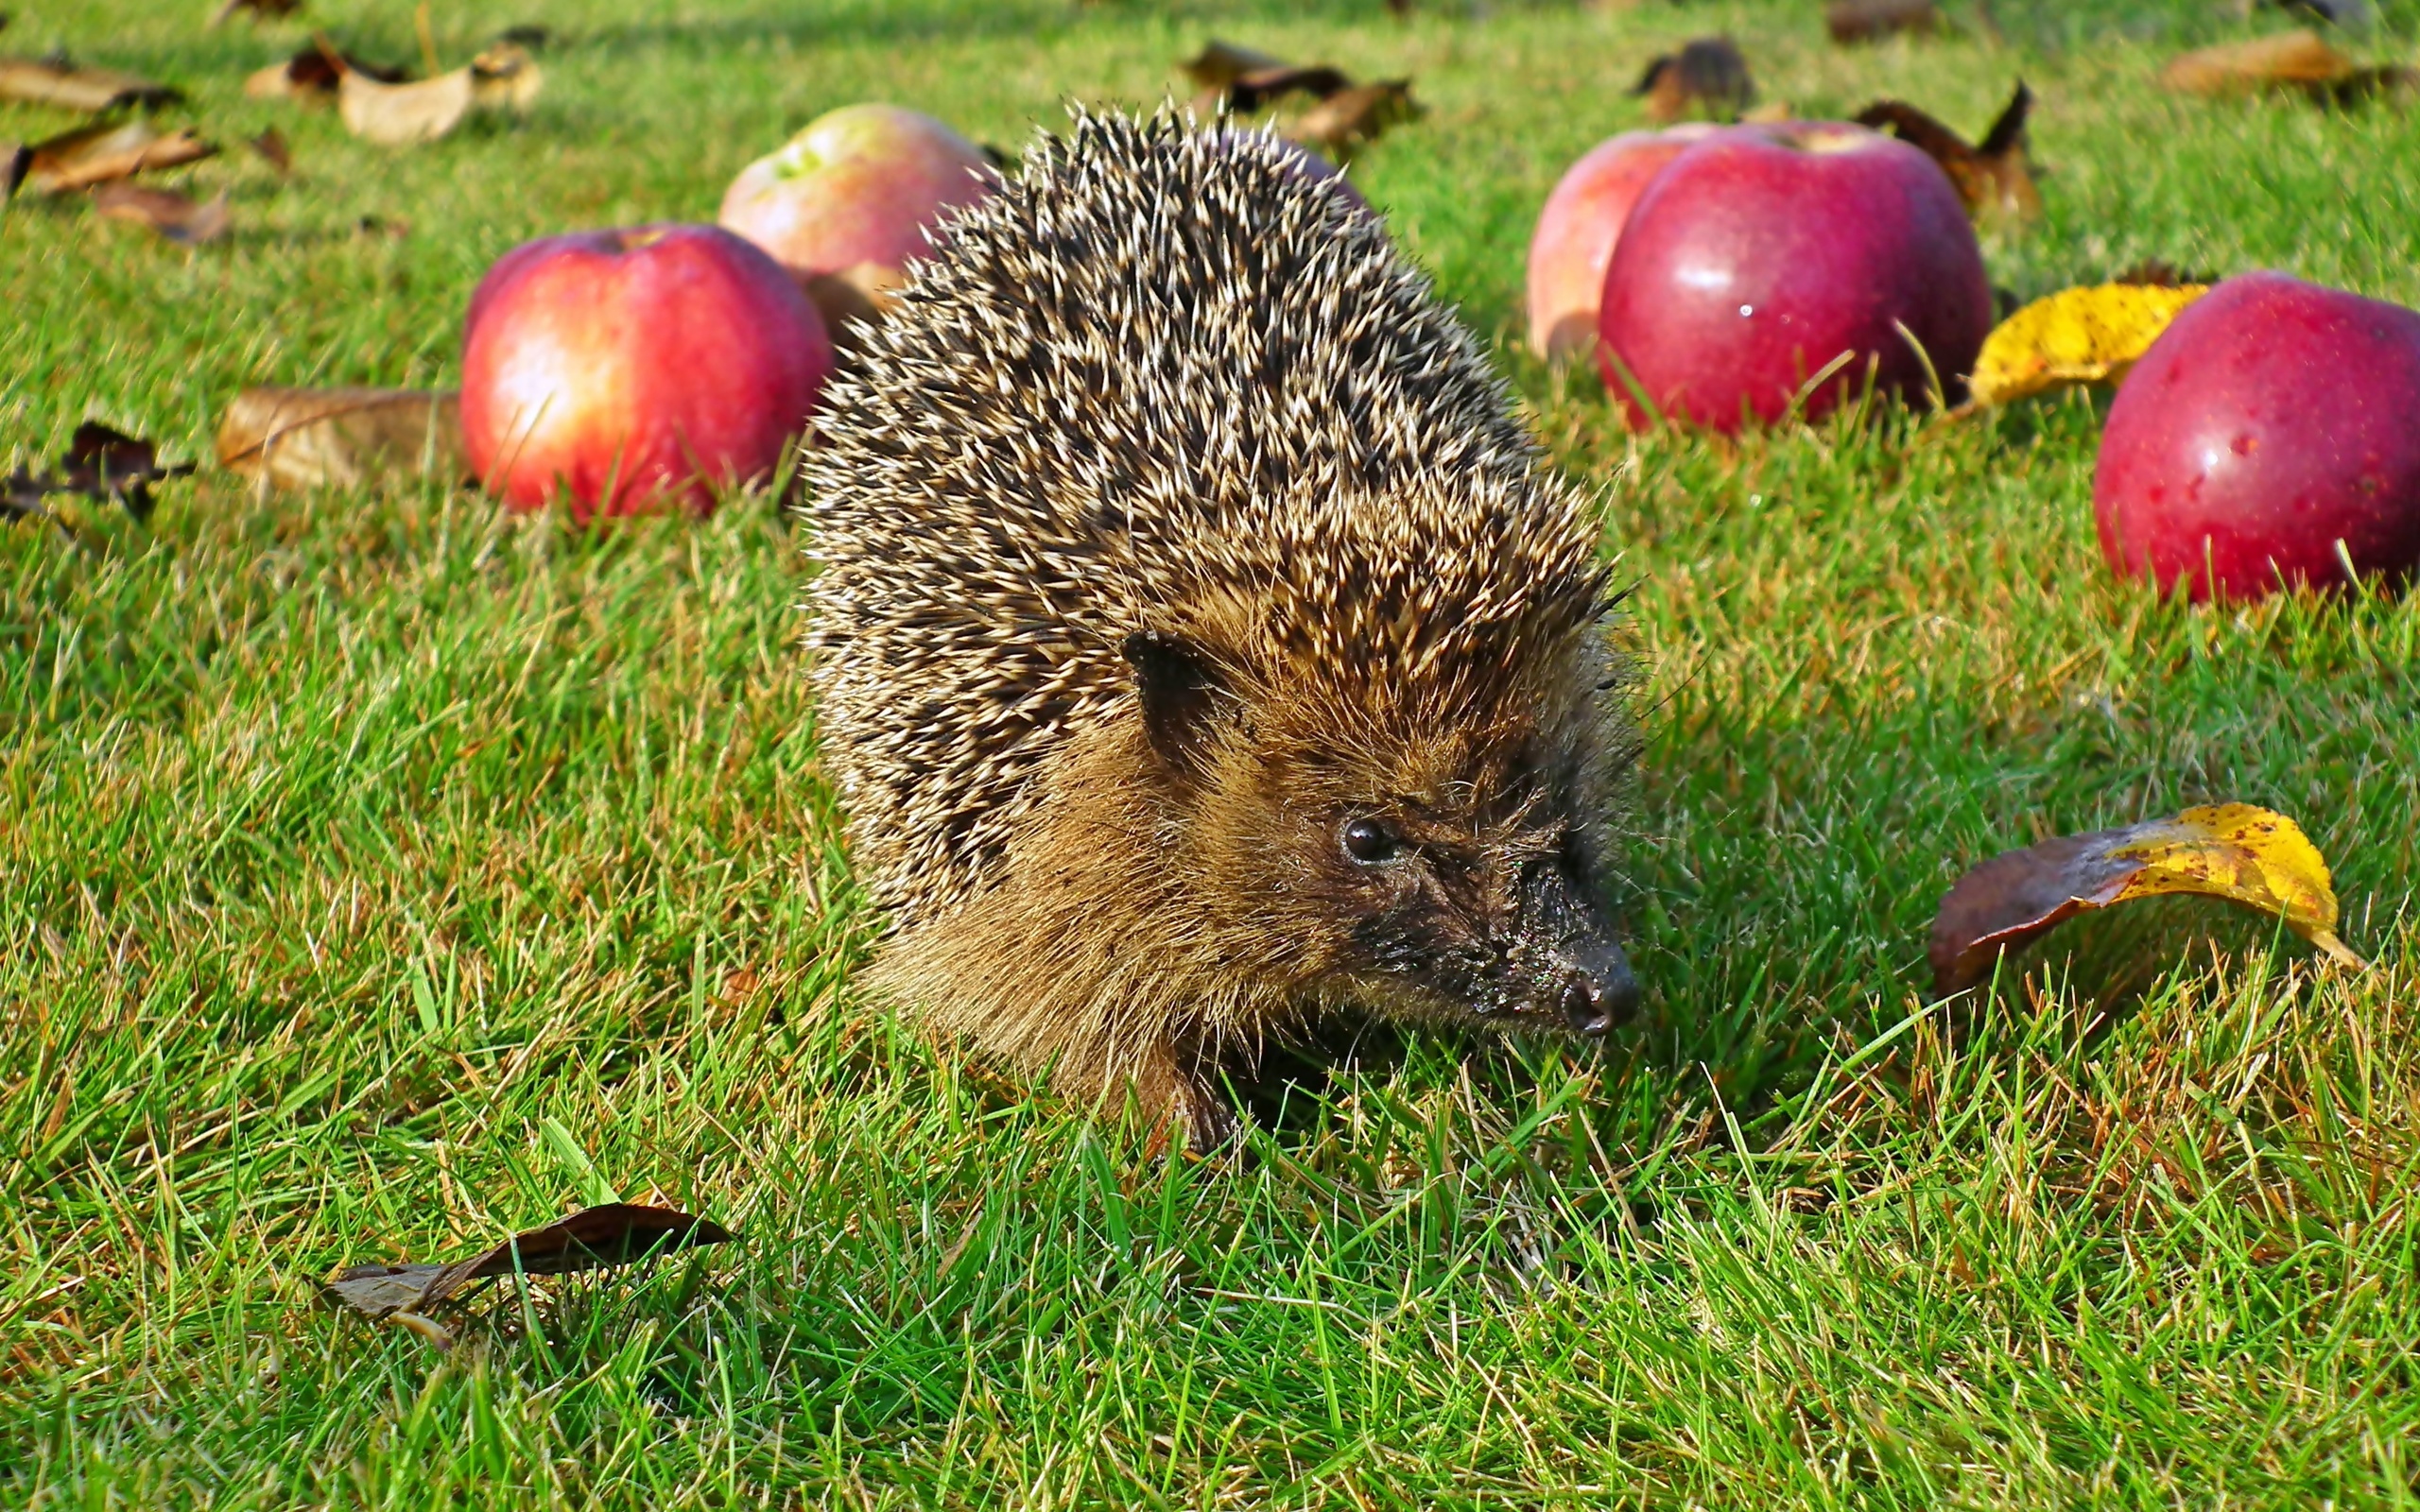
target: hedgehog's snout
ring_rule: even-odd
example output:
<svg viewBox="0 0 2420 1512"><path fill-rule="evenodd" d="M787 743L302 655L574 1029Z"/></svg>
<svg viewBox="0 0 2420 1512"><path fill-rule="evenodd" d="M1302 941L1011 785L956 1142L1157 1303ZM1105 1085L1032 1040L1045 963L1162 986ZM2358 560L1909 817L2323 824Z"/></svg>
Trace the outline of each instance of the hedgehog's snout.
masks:
<svg viewBox="0 0 2420 1512"><path fill-rule="evenodd" d="M1630 963L1604 919L1587 900L1590 890L1560 867L1539 866L1527 876L1521 932L1527 946L1514 954L1526 955L1527 1010L1542 1017L1559 1017L1572 1032L1598 1038L1630 1020L1637 1011L1641 989Z"/></svg>
<svg viewBox="0 0 2420 1512"><path fill-rule="evenodd" d="M1623 951L1609 942L1593 942L1587 949L1568 954L1573 957L1564 976L1560 1004L1562 1013L1573 1031L1595 1039L1633 1018L1640 998L1640 988Z"/></svg>

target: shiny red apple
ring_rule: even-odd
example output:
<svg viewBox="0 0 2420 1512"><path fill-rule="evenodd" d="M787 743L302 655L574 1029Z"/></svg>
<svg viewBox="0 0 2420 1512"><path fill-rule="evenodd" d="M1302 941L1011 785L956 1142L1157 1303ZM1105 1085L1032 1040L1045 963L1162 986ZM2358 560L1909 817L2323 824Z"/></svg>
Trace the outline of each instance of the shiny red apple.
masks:
<svg viewBox="0 0 2420 1512"><path fill-rule="evenodd" d="M1801 401L1806 418L1818 419L1862 390L1870 365L1877 390L1902 396L1923 394L1935 376L1954 398L1993 322L1994 303L1979 249L1955 188L1930 158L1898 139L1844 122L1801 122L1728 128L1689 147L1654 178L1634 208L1610 259L1599 311L1600 366L1635 423L1647 417L1632 384L1665 416L1720 433L1781 418Z"/></svg>
<svg viewBox="0 0 2420 1512"><path fill-rule="evenodd" d="M487 487L516 508L540 508L561 490L576 518L631 513L669 500L709 510L718 490L769 475L805 422L834 365L824 322L790 277L761 250L727 232L705 226L660 225L560 235L526 244L498 260L479 284L467 310L460 409L467 459Z"/></svg>
<svg viewBox="0 0 2420 1512"><path fill-rule="evenodd" d="M860 269L859 281L886 275L894 281L909 260L928 255L927 230L947 211L989 196L998 180L997 169L981 148L932 116L890 104L868 103L841 107L820 116L775 152L746 166L728 188L717 219L722 227L755 243L802 281Z"/></svg>
<svg viewBox="0 0 2420 1512"><path fill-rule="evenodd" d="M2182 582L2193 600L2255 598L2282 586L2345 586L2349 572L2407 582L2420 564L2420 312L2267 271L2226 280L2179 314L2129 373L2110 409L2096 467L2093 496L2103 552L2114 570L2127 576L2150 576L2164 593Z"/></svg>
<svg viewBox="0 0 2420 1512"><path fill-rule="evenodd" d="M1608 264L1631 211L1651 181L1687 147L1719 129L1707 123L1690 123L1664 129L1623 132L1599 145L1573 163L1550 192L1535 226L1527 263L1527 298L1530 347L1540 355L1555 360L1592 352L1597 342L1599 305Z"/></svg>

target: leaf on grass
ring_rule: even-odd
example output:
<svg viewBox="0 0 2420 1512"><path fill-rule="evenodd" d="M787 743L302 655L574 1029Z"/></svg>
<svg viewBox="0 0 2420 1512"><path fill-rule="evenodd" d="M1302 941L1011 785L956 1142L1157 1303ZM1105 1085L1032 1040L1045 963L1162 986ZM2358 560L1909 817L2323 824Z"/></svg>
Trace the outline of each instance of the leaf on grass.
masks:
<svg viewBox="0 0 2420 1512"><path fill-rule="evenodd" d="M896 290L906 282L901 270L880 263L865 262L840 271L816 275L804 281L804 290L822 317L832 342L843 352L856 352L861 346L863 330L878 321L894 305Z"/></svg>
<svg viewBox="0 0 2420 1512"><path fill-rule="evenodd" d="M1928 34L1940 29L1941 18L1934 0L1831 0L1824 9L1825 26L1833 42L1843 45L1875 40L1887 35L1902 32Z"/></svg>
<svg viewBox="0 0 2420 1512"><path fill-rule="evenodd" d="M2205 285L2219 282L2217 275L2181 271L2173 265L2162 259L2149 258L2140 260L2115 275L2111 282L2118 284L2174 289L2193 285Z"/></svg>
<svg viewBox="0 0 2420 1512"><path fill-rule="evenodd" d="M398 474L421 475L452 484L473 477L462 442L456 393L366 387L308 388L257 386L241 391L223 417L215 443L220 465L270 486L297 490L325 486L342 487Z"/></svg>
<svg viewBox="0 0 2420 1512"><path fill-rule="evenodd" d="M148 490L151 482L193 472L193 464L161 465L153 443L92 421L78 425L55 471L42 475L20 469L6 479L8 511L12 518L49 514L43 499L52 494L78 495L98 502L116 500L139 522L147 521L154 506Z"/></svg>
<svg viewBox="0 0 2420 1512"><path fill-rule="evenodd" d="M1657 121L1671 123L1699 113L1719 119L1736 119L1754 102L1755 92L1745 58L1727 36L1692 39L1676 54L1660 56L1651 60L1631 94L1646 97L1648 113Z"/></svg>
<svg viewBox="0 0 2420 1512"><path fill-rule="evenodd" d="M2320 103L2347 104L2373 94L2408 92L2420 85L2420 73L2402 66L2364 67L2307 27L2254 41L2208 47L2178 56L2162 71L2161 83L2173 91L2212 98L2237 97L2266 90L2294 89Z"/></svg>
<svg viewBox="0 0 2420 1512"><path fill-rule="evenodd" d="M2361 963L2334 935L2339 906L2324 859L2291 818L2247 803L2230 803L2188 810L2174 817L2053 840L2000 854L1966 872L1943 900L1931 931L1928 953L1938 996L1962 991L1987 979L2001 952L2031 940L2069 917L2142 898L2179 893L2221 898L2273 915L2338 962L2358 968Z"/></svg>
<svg viewBox="0 0 2420 1512"><path fill-rule="evenodd" d="M1974 406L2001 404L2064 386L2116 381L2143 354L2178 313L2206 291L2207 284L2169 285L2110 284L2065 290L2024 306L1995 328L1986 338L1967 384Z"/></svg>
<svg viewBox="0 0 2420 1512"><path fill-rule="evenodd" d="M2020 79L2010 101L1979 144L1971 145L1936 118L1905 101L1877 100L1853 117L1858 124L1888 130L1934 158L1951 180L1971 215L2027 220L2037 219L2043 209L2029 160L2025 129L2033 98L2029 87Z"/></svg>
<svg viewBox="0 0 2420 1512"><path fill-rule="evenodd" d="M115 124L100 123L70 131L32 146L24 181L39 193L57 194L123 179L144 170L179 165L212 156L217 149L187 127L164 135L143 119Z"/></svg>
<svg viewBox="0 0 2420 1512"><path fill-rule="evenodd" d="M1329 65L1280 66L1270 69L1259 70L1241 76L1229 88L1225 95L1232 109L1240 113L1252 113L1290 94L1305 93L1323 101L1351 87L1350 78L1339 69Z"/></svg>
<svg viewBox="0 0 2420 1512"><path fill-rule="evenodd" d="M500 43L480 52L470 64L475 102L482 108L525 111L533 105L543 87L543 73L527 50L511 43Z"/></svg>
<svg viewBox="0 0 2420 1512"><path fill-rule="evenodd" d="M1194 105L1199 113L1212 113L1222 102L1236 113L1253 113L1289 94L1304 93L1322 101L1351 87L1349 76L1330 64L1294 65L1254 51L1213 41L1195 58L1180 65L1198 87Z"/></svg>
<svg viewBox="0 0 2420 1512"><path fill-rule="evenodd" d="M337 93L339 112L349 130L379 145L401 146L433 141L452 131L475 107L526 109L536 97L543 83L542 72L524 49L502 43L480 54L471 64L421 81L400 84L384 83L352 68L342 71Z"/></svg>
<svg viewBox="0 0 2420 1512"><path fill-rule="evenodd" d="M469 69L462 68L425 80L389 85L350 69L340 76L337 105L345 126L355 135L379 145L397 146L431 142L450 132L469 113L475 93Z"/></svg>
<svg viewBox="0 0 2420 1512"><path fill-rule="evenodd" d="M1287 67L1281 59L1249 48L1215 39L1208 42L1200 54L1179 65L1201 94L1221 97L1245 74Z"/></svg>
<svg viewBox="0 0 2420 1512"><path fill-rule="evenodd" d="M1425 111L1411 96L1409 78L1352 86L1323 99L1293 123L1292 138L1321 150L1340 162L1348 162L1359 147L1374 141L1392 127L1417 119Z"/></svg>
<svg viewBox="0 0 2420 1512"><path fill-rule="evenodd" d="M182 101L181 92L139 76L117 71L78 67L66 60L0 58L0 99L61 107L73 111L96 113L126 105L153 106Z"/></svg>
<svg viewBox="0 0 2420 1512"><path fill-rule="evenodd" d="M232 224L227 193L222 189L210 202L199 202L179 192L119 182L104 186L95 196L95 210L101 217L145 227L169 240L188 247L207 243L224 236Z"/></svg>
<svg viewBox="0 0 2420 1512"><path fill-rule="evenodd" d="M292 177L291 152L287 143L276 127L271 126L256 136L247 139L247 145L272 166L281 177Z"/></svg>
<svg viewBox="0 0 2420 1512"><path fill-rule="evenodd" d="M301 0L224 0L211 19L210 26L216 28L239 13L247 13L254 21L282 18L292 14L301 8Z"/></svg>
<svg viewBox="0 0 2420 1512"><path fill-rule="evenodd" d="M623 1265L686 1247L728 1242L735 1236L716 1224L671 1209L616 1203L594 1207L514 1235L488 1250L444 1264L352 1265L322 1284L324 1295L371 1317L396 1321L443 1346L451 1337L424 1314L454 1297L474 1280L517 1274L559 1274Z"/></svg>
<svg viewBox="0 0 2420 1512"><path fill-rule="evenodd" d="M369 63L322 42L302 48L286 61L263 68L247 77L243 92L251 98L289 99L307 104L326 104L336 99L342 77L348 73L359 74L377 83L401 83L407 76L403 69Z"/></svg>

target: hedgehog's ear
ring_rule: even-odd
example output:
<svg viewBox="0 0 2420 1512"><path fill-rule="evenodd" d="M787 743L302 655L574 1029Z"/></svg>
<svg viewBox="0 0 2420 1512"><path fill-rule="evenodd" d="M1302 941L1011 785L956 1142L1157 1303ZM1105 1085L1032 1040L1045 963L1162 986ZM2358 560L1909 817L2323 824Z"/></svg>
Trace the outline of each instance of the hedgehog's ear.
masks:
<svg viewBox="0 0 2420 1512"><path fill-rule="evenodd" d="M1201 649L1182 636L1145 629L1127 636L1122 652L1136 673L1136 689L1146 733L1154 750L1172 773L1188 780L1201 777L1207 768L1207 732L1220 698L1228 694L1225 682Z"/></svg>

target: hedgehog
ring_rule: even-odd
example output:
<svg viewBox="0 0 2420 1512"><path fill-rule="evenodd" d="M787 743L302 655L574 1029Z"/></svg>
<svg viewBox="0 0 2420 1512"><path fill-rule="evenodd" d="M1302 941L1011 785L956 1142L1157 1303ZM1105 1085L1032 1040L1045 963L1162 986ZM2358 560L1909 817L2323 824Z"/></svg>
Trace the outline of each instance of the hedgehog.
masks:
<svg viewBox="0 0 2420 1512"><path fill-rule="evenodd" d="M856 875L887 923L862 985L956 1043L1038 1075L1095 1108L1122 1103L1206 1151L1236 1129L1221 1078L1249 1073L1267 1044L1340 1009L1405 1024L1601 1035L1633 1013L1639 991L1612 919L1617 821L1636 753L1610 565L1587 502L1552 473L1478 344L1354 194L1306 169L1285 140L1162 111L1144 118L1075 110L1066 136L1041 135L1018 176L946 223L848 372L830 388L805 468L814 576L806 607L821 765L837 789Z"/></svg>

